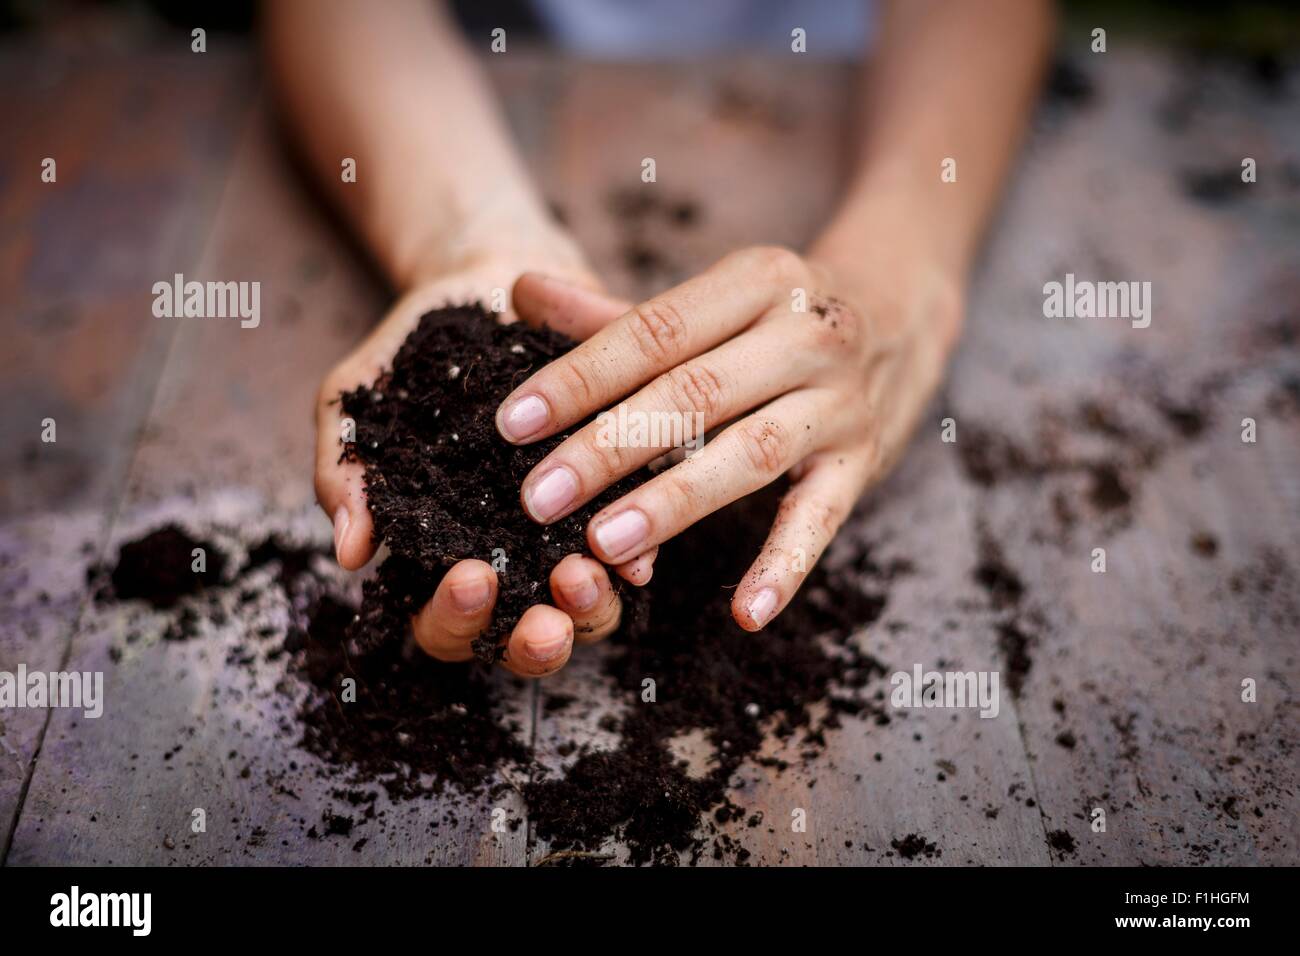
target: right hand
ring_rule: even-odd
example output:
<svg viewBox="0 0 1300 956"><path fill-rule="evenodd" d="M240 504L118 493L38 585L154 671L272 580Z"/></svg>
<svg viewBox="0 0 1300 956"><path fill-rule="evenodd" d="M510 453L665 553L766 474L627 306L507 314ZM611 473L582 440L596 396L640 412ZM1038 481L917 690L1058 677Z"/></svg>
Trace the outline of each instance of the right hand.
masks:
<svg viewBox="0 0 1300 956"><path fill-rule="evenodd" d="M582 269L543 260L511 262L483 261L419 284L400 298L373 332L324 379L316 400L317 447L314 479L317 500L334 523L335 553L342 568L359 570L374 556L373 522L365 501L363 464L340 461L341 393L377 381L423 313L443 305L483 299L492 288L514 288L513 309L502 317L507 323L521 316L534 324L545 324L576 339L585 338L622 313L627 306L600 293L593 277ZM509 638L504 666L521 677L540 677L556 672L568 661L574 642L591 643L610 635L618 625L622 609L603 564L587 556L572 553L557 564L549 579L555 606L536 604L523 614ZM489 626L497 593L496 573L485 561L470 559L455 564L446 574L429 603L412 619L414 635L421 648L442 661L466 661L472 657L471 641ZM650 579L654 553L649 552L614 569L629 582L640 586ZM526 265L566 281L557 284L533 273L516 284Z"/></svg>

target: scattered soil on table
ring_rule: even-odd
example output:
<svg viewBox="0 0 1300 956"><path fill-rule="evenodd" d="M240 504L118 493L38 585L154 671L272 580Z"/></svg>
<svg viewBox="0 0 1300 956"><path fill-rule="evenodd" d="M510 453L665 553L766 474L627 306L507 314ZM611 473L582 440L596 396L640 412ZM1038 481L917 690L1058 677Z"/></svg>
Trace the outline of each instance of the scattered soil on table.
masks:
<svg viewBox="0 0 1300 956"><path fill-rule="evenodd" d="M367 583L354 637L362 648L376 647L403 633L411 616L430 599L446 571L461 559L478 558L498 568L498 595L491 628L474 643L475 655L487 662L503 657L505 639L528 606L550 602L549 573L565 555L587 552L585 529L591 515L635 487L631 480L623 480L571 515L546 527L533 522L522 509L519 489L526 474L564 440L567 432L530 445L512 446L499 436L494 420L498 404L527 376L567 350L573 343L550 330L498 324L478 305L444 308L426 314L398 351L391 368L375 384L342 395L342 411L356 422L355 441L345 445L342 457L364 463L367 501L374 520L375 535L391 552L374 580Z"/></svg>
<svg viewBox="0 0 1300 956"><path fill-rule="evenodd" d="M755 757L769 736L795 743L804 759L814 759L825 747L825 731L839 727L844 715L890 722L871 683L886 673L885 667L850 641L853 632L878 620L887 603L884 574L869 579L852 563L832 572L813 571L800 598L758 636L743 631L731 620L729 584L738 580L760 547L778 503L774 492L754 496L705 520L661 549L643 621L609 659L605 669L630 704L617 729L623 739L616 751L584 753L562 778L531 782L523 788L538 835L557 849L596 850L605 839L617 835L628 845L631 862L671 862L678 851L689 851L692 861L711 848L716 856L727 849L722 835L706 842L695 830L713 808L725 808L724 819L741 819L747 812L727 799L728 782L745 760ZM703 730L714 751L713 765L702 779L691 777L669 751L670 740L691 730ZM645 680L655 680L655 700L642 700ZM827 703L826 716L815 720L813 704Z"/></svg>
<svg viewBox="0 0 1300 956"><path fill-rule="evenodd" d="M273 564L278 566L277 579L286 593L291 593L298 582L310 573L313 560L329 559L329 554L319 547L298 545L287 541L275 535L270 535L249 549L248 557L241 574Z"/></svg>
<svg viewBox="0 0 1300 956"><path fill-rule="evenodd" d="M1189 544L1193 553L1204 558L1213 558L1217 555L1219 547L1217 537L1205 531L1198 531L1191 536Z"/></svg>
<svg viewBox="0 0 1300 956"><path fill-rule="evenodd" d="M347 636L357 611L326 593L314 601L303 624L289 633L285 649L295 654L295 664L315 688L300 709L304 747L330 764L350 768L352 782L380 783L394 800L443 792L449 783L466 793L481 790L500 768L528 761L518 722L505 718L488 675L478 666L441 664L401 640L384 641L367 654L355 654ZM355 680L355 702L341 702L346 679Z"/></svg>
<svg viewBox="0 0 1300 956"><path fill-rule="evenodd" d="M933 843L928 841L921 835L913 833L907 835L900 839L891 839L891 847L897 852L898 856L904 859L912 859L920 855L930 858L942 855L942 851Z"/></svg>
<svg viewBox="0 0 1300 956"><path fill-rule="evenodd" d="M622 188L611 193L608 199L609 210L616 219L634 226L640 226L650 221L659 221L677 228L692 228L698 225L702 217L701 206L694 199L665 197L657 184L644 184L640 187Z"/></svg>
<svg viewBox="0 0 1300 956"><path fill-rule="evenodd" d="M197 540L176 524L169 524L121 547L118 560L110 575L111 596L119 600L142 600L158 609L170 609L187 596L196 594L221 581L228 562L226 554L210 542ZM204 553L204 571L194 571L195 549L202 549ZM101 575L102 569L96 568L91 571L92 578Z"/></svg>
<svg viewBox="0 0 1300 956"><path fill-rule="evenodd" d="M1013 696L1018 698L1033 664L1033 659L1030 652L1032 637L1016 620L1007 620L998 625L998 647L1007 668L1006 683Z"/></svg>
<svg viewBox="0 0 1300 956"><path fill-rule="evenodd" d="M993 606L999 609L1012 607L1019 603L1024 594L1024 585L1019 575L1007 564L1001 547L988 533L982 525L978 532L979 550L979 561L974 572L975 580L987 593Z"/></svg>
<svg viewBox="0 0 1300 956"><path fill-rule="evenodd" d="M693 199L667 196L662 186L653 183L615 190L607 196L606 204L612 220L620 235L619 254L622 265L637 281L647 287L656 282L671 284L677 279L680 269L663 249L674 247L682 232L694 230L703 218L702 206Z"/></svg>
<svg viewBox="0 0 1300 956"><path fill-rule="evenodd" d="M1031 648L1035 641L1035 635L1026 615L1020 610L1025 594L1025 587L1020 576L1007 562L1001 546L992 536L984 522L978 522L976 529L979 559L972 576L988 596L990 608L999 615L996 625L998 648L1004 662L1006 683L1013 696L1018 698L1033 664Z"/></svg>
<svg viewBox="0 0 1300 956"><path fill-rule="evenodd" d="M1253 187L1242 180L1242 168L1238 165L1228 165L1222 167L1189 169L1183 171L1180 178L1184 193L1190 198L1199 202L1211 205L1220 205L1245 197Z"/></svg>
<svg viewBox="0 0 1300 956"><path fill-rule="evenodd" d="M1124 525L1132 521L1131 511L1142 476L1159 462L1167 445L1124 424L1115 412L1093 401L1085 401L1068 414L1045 412L1036 423L1032 441L1023 442L976 422L963 422L964 433L957 447L965 475L979 487L989 489L1010 483L1045 482L1062 478L1064 483L1051 487L1055 498L1054 509L1064 526L1071 526L1083 515L1091 515ZM1160 413L1184 442L1200 436L1209 413L1160 400ZM1069 451L1070 443L1089 433L1103 440L1103 450ZM1084 476L1087 482L1077 487L1068 480L1075 476ZM1073 507L1070 499L1081 495L1084 507Z"/></svg>
<svg viewBox="0 0 1300 956"><path fill-rule="evenodd" d="M1050 847L1062 856L1073 854L1077 847L1077 843L1071 834L1064 830L1056 830L1048 833L1047 841Z"/></svg>
<svg viewBox="0 0 1300 956"><path fill-rule="evenodd" d="M819 564L787 611L757 637L741 630L730 617L731 590L763 543L782 491L774 486L712 516L662 548L650 586L624 594L641 612L627 614L603 666L627 709L601 726L620 737L614 750L592 751L586 739L559 745L572 761L563 771L534 765L505 688L522 688L474 663L448 666L426 657L410 641L408 616L430 593L447 565L466 554L489 559L502 546L511 560L502 579L507 621L545 595L550 568L565 554L582 549L584 516L543 530L525 517L518 503L519 480L558 438L538 448L512 449L497 436L492 416L501 397L533 368L559 354L568 344L548 333L496 326L478 308L445 310L423 320L380 384L345 396L343 409L357 421L357 443L347 451L366 463L369 501L390 556L364 588L360 609L343 598L324 548L268 537L247 544L248 557L227 587L242 609L260 604L259 586L283 592L293 621L280 646L261 656L289 661L283 692L295 700L294 732L301 747L323 760L342 805L311 826L310 837L355 836L358 800L370 786L382 787L394 802L441 794L474 800L514 787L524 795L536 833L562 861L601 862L607 841L623 841L633 863L672 863L710 856L743 864L751 855L727 825L758 826L763 816L735 804L729 794L738 770L749 760L778 771L819 758L829 735L848 715L886 725L884 665L860 650L852 636L885 612L889 583L913 570L906 560L884 561L865 550L827 570ZM703 773L689 771L671 749L675 737L700 732L714 752ZM259 630L232 653L234 663L251 666L259 657L251 649L273 636ZM123 547L128 558L172 536L154 534ZM201 602L181 610L196 619L213 609ZM645 681L654 680L654 699L645 699ZM558 697L554 711L574 704Z"/></svg>

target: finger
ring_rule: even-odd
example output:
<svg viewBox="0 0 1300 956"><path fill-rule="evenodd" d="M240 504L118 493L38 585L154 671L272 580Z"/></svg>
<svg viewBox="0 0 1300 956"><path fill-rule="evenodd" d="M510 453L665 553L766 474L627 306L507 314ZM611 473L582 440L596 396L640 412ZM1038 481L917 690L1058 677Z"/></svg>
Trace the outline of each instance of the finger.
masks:
<svg viewBox="0 0 1300 956"><path fill-rule="evenodd" d="M651 580L653 573L654 562L660 549L656 546L632 560L616 566L615 570L624 580L638 587L643 586Z"/></svg>
<svg viewBox="0 0 1300 956"><path fill-rule="evenodd" d="M568 660L573 646L574 624L567 613L546 605L534 605L527 610L516 625L509 639L503 665L512 672L521 677L542 677L558 671Z"/></svg>
<svg viewBox="0 0 1300 956"><path fill-rule="evenodd" d="M491 566L480 560L471 559L458 562L447 572L431 599L412 620L414 636L420 647L433 657L445 661L465 661L473 657L471 642L489 627L497 592L497 577Z"/></svg>
<svg viewBox="0 0 1300 956"><path fill-rule="evenodd" d="M533 326L546 326L579 341L584 340L628 310L632 304L577 284L544 274L529 272L520 276L513 287L513 301L515 309L521 320Z"/></svg>
<svg viewBox="0 0 1300 956"><path fill-rule="evenodd" d="M679 445L698 450L707 431L812 379L830 360L828 351L804 346L817 336L816 326L799 315L766 322L662 374L612 410L603 412L568 438L528 473L520 494L526 511L536 522L549 523L573 511L609 486Z"/></svg>
<svg viewBox="0 0 1300 956"><path fill-rule="evenodd" d="M317 500L333 523L336 559L344 569L355 570L365 565L374 554L373 525L364 495L364 468L361 463L339 461L342 453L343 417L338 395L345 389L335 387L329 378L316 400L317 440L314 483Z"/></svg>
<svg viewBox="0 0 1300 956"><path fill-rule="evenodd" d="M732 598L732 616L744 630L757 631L773 620L789 603L852 509L871 470L869 455L865 451L855 455L820 453L808 459L804 477L791 488L783 498L772 528L759 555L742 580Z"/></svg>
<svg viewBox="0 0 1300 956"><path fill-rule="evenodd" d="M572 554L563 559L553 570L550 577L551 590L558 608L568 614L573 621L575 642L582 644L593 643L606 637L618 628L621 617L622 606L618 595L614 592L605 569L600 563L577 554Z"/></svg>
<svg viewBox="0 0 1300 956"><path fill-rule="evenodd" d="M675 535L717 509L768 484L812 451L820 436L809 424L827 419L839 398L828 390L801 390L783 396L728 428L692 456L660 474L595 515L588 525L587 537L594 554L607 564L620 564Z"/></svg>
<svg viewBox="0 0 1300 956"><path fill-rule="evenodd" d="M508 441L518 443L540 439L580 421L663 372L712 347L746 327L801 281L806 269L796 254L780 249L751 249L725 257L700 275L631 309L568 353L538 371L507 397L497 412L497 428Z"/></svg>

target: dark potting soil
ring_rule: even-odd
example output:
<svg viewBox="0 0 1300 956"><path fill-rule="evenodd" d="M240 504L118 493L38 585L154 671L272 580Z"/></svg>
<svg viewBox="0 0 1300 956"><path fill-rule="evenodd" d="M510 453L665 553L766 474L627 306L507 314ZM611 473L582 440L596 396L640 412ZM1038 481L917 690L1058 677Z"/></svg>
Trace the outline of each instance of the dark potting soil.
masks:
<svg viewBox="0 0 1300 956"><path fill-rule="evenodd" d="M1069 832L1062 829L1049 832L1047 838L1048 844L1062 856L1074 854L1078 844Z"/></svg>
<svg viewBox="0 0 1300 956"><path fill-rule="evenodd" d="M848 641L853 631L876 620L887 604L882 587L899 569L863 574L859 562L832 573L814 571L800 598L758 637L744 632L730 619L730 588L760 544L776 508L776 494L769 491L718 513L662 548L644 614L618 636L604 668L629 704L625 715L607 725L622 738L613 751L583 753L562 775L546 777L520 743L520 728L504 716L490 676L475 664L449 665L433 661L400 640L385 640L363 655L349 635L354 609L323 592L285 644L313 690L300 709L304 748L347 772L350 784L379 783L396 799L413 799L453 784L461 793L501 788L497 773L534 777L521 788L538 835L556 850L594 851L612 836L626 843L632 863L675 862L683 851L693 861L708 851L740 860L748 852L716 827L710 811L724 806L727 819L745 816L726 796L732 774L772 736L793 741L804 760L815 759L825 747L825 731L838 727L844 714L888 722L876 682L886 668ZM690 776L671 750L672 739L691 730L703 731L715 755L704 777ZM343 679L356 680L356 702L339 706ZM813 719L814 704L829 703L825 717ZM654 700L644 699L646 679L655 681Z"/></svg>
<svg viewBox="0 0 1300 956"><path fill-rule="evenodd" d="M617 749L594 754L579 740L562 748L579 758L561 774L534 765L496 680L478 664L446 665L426 657L409 641L409 614L430 594L448 563L474 552L488 560L499 546L512 558L502 579L505 613L547 598L545 581L555 560L582 548L582 515L563 528L541 529L524 516L517 499L520 478L548 449L511 449L496 436L492 415L501 397L531 369L568 345L551 334L496 326L477 308L449 310L421 323L383 382L345 397L345 409L357 420L357 445L371 448L367 469L369 501L392 554L365 589L360 610L341 598L316 546L299 546L272 536L248 543L248 558L227 586L241 606L258 603L260 586L282 590L295 622L269 661L288 654L289 674L307 685L306 695L285 687L296 700L300 746L320 758L349 794L367 785L383 786L393 800L418 799L432 793L497 794L518 771L535 831L556 850L593 851L610 838L622 839L636 864L713 856L745 862L750 852L720 828L727 820L762 819L729 800L728 785L748 757L782 770L787 761L756 757L766 738L788 740L803 761L815 760L846 714L888 723L878 678L886 669L848 639L884 612L889 582L912 569L905 561L879 565L868 552L830 572L815 567L796 602L758 637L744 632L730 619L731 590L760 546L779 504L775 487L716 514L662 548L651 585L624 595L645 600L642 613L628 615L604 668L628 704L625 714L602 725L622 736ZM690 775L672 750L673 739L690 731L702 732L714 755L703 776ZM141 549L191 540L177 529L164 529L123 547L119 570L133 568ZM234 655L235 663L255 661L246 645L269 637L259 628ZM185 604L192 625L217 605ZM268 565L279 569L269 581L252 573ZM646 679L656 682L652 702L643 698ZM392 447L422 452L386 454Z"/></svg>
<svg viewBox="0 0 1300 956"><path fill-rule="evenodd" d="M928 841L921 835L914 833L907 835L900 839L891 839L891 845L902 859L912 859L920 855L930 858L937 856L942 856L942 851L933 843Z"/></svg>
<svg viewBox="0 0 1300 956"><path fill-rule="evenodd" d="M411 616L430 599L446 571L460 559L480 558L498 570L499 590L491 628L474 643L475 655L488 663L504 655L504 640L528 606L550 602L549 574L568 553L587 553L585 526L591 515L635 487L629 479L616 484L576 513L545 527L527 517L519 498L525 475L566 437L568 432L528 446L512 446L499 436L494 417L499 402L527 376L567 350L573 343L553 331L500 325L477 304L445 308L427 313L398 350L390 370L374 384L341 396L343 411L356 422L355 442L346 443L342 457L364 463L367 499L377 538L387 544L390 554L373 581L367 583L354 637L362 648L374 648L403 633Z"/></svg>
<svg viewBox="0 0 1300 956"><path fill-rule="evenodd" d="M407 799L444 791L449 783L466 793L480 791L502 767L528 761L519 724L504 717L487 672L478 666L441 664L402 640L383 641L366 654L357 654L347 638L357 610L324 592L312 604L306 621L289 632L285 648L294 654L295 666L316 690L301 705L302 746L331 765L349 768L353 782L380 783L393 799ZM341 705L347 679L355 680L355 697Z"/></svg>
<svg viewBox="0 0 1300 956"><path fill-rule="evenodd" d="M852 563L830 573L814 569L799 598L758 636L741 630L730 617L731 589L760 547L778 504L774 490L757 494L708 518L661 548L644 615L606 662L606 671L630 703L617 728L623 740L616 751L584 754L563 778L530 782L523 788L537 834L558 849L594 850L605 839L616 834L628 845L632 863L673 861L677 851L689 850L693 861L707 849L707 834L717 829L706 816L719 805L727 806L728 781L745 760L755 755L768 735L794 741L805 757L815 757L824 747L826 730L839 727L844 714L890 720L867 685L885 673L885 667L848 640L854 631L874 622L887 606L882 577L866 581ZM691 777L671 753L670 741L693 730L703 731L712 747L713 762L703 777ZM827 716L815 721L812 704L828 702ZM645 680L654 680L654 700L645 701ZM744 809L731 807L727 817L743 817Z"/></svg>
<svg viewBox="0 0 1300 956"><path fill-rule="evenodd" d="M112 596L119 600L142 600L159 609L171 609L183 598L200 592L221 581L228 562L226 554L209 542L197 540L176 524L168 524L139 539L124 544L109 578ZM195 549L203 549L203 570L194 571ZM92 569L93 576L99 569Z"/></svg>

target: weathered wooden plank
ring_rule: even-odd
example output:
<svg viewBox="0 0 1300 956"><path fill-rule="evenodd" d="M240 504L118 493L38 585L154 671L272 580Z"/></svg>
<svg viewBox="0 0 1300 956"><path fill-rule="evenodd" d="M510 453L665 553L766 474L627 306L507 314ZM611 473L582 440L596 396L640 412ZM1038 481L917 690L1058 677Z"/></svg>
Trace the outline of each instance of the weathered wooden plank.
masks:
<svg viewBox="0 0 1300 956"><path fill-rule="evenodd" d="M1089 58L1098 104L1036 138L990 254L950 394L961 442L1006 435L1030 461L1049 465L1043 474L1013 468L980 494L984 522L1025 584L1021 612L1033 662L1018 706L1046 831L1058 834L1054 859L1070 864L1294 863L1299 842L1295 802L1296 568L1300 560L1297 409L1283 387L1300 365L1294 347L1268 329L1294 320L1297 204L1275 161L1239 198L1212 205L1189 198L1182 180L1187 168L1224 170L1235 180L1243 155L1280 158L1288 149L1276 106L1225 68L1185 74L1157 50ZM1084 280L1150 280L1154 309L1149 329L1121 319L1045 319L1042 286L1071 272ZM1215 91L1186 130L1159 123L1163 105L1188 82ZM1113 465L1122 487L1093 497L1097 479L1066 461ZM1241 443L1241 418L1259 419L1260 443ZM1241 679L1259 680L1259 704L1241 703ZM1107 572L1092 571L1094 547L1106 550ZM1106 814L1104 833L1089 826L1098 807Z"/></svg>
<svg viewBox="0 0 1300 956"><path fill-rule="evenodd" d="M1003 691L997 719L939 710L897 713L887 728L847 721L811 772L742 768L735 800L765 815L765 825L739 834L758 863L891 863L889 841L916 832L944 852L921 863L1295 862L1294 580L1300 441L1285 376L1297 374L1293 329L1275 303L1295 301L1294 196L1271 180L1266 198L1209 209L1184 198L1178 179L1185 154L1235 161L1236 141L1216 143L1215 131L1231 129L1261 155L1286 156L1296 127L1223 81L1224 114L1178 134L1153 125L1178 73L1153 51L1108 54L1097 105L1046 130L1032 143L979 281L949 392L891 480L871 495L838 547L865 541L914 568L892 583L886 615L859 640L892 669L1000 670ZM329 781L295 745L273 663L225 664L241 637L235 623L189 643L159 642L159 620L88 608L70 649L68 668L105 670L112 717L94 722L55 712L9 856L11 862L522 862L547 850L526 847L527 829L493 835L489 802L452 808L435 800L388 808L358 851L353 838L302 839L328 799ZM639 296L747 242L807 240L838 182L844 70L820 65L778 77L746 63L669 68L539 64L514 59L495 73L543 181L616 291ZM263 328L181 322L113 542L171 517L326 540L329 531L311 503L309 408L316 381L380 311L384 297L311 207L259 120L250 133L197 274L263 281ZM599 650L582 656L547 688L592 702L549 715L532 689L508 690L544 764L560 766L566 740L614 743L596 724L614 702L598 674ZM74 526L38 516L6 531L4 553L34 553L40 561L0 568L3 593L30 610L46 580L64 618L75 611L79 561L45 542L77 539ZM1137 331L1114 320L1044 320L1041 285L1069 271L1083 278L1150 279L1157 293L1153 327ZM699 205L693 229L666 220L631 229L610 214L620 184L636 186L643 157L655 157L666 202ZM0 667L28 636L49 657L55 618L29 612L0 645ZM1024 592L995 600L973 573L996 547ZM29 760L35 736L8 723L2 739ZM1242 446L1237 422L1248 413L1260 419L1260 443ZM936 422L945 413L957 419L957 445L941 443ZM193 807L209 810L209 834L188 835ZM1259 680L1259 704L1240 704L1241 677ZM1205 430L1175 407L1207 401ZM1098 466L1114 464L1121 488L1098 487ZM1093 805L1108 811L1104 835L1085 825ZM789 832L789 811L808 810L808 833ZM1107 574L1088 570L1093 547L1107 548ZM1030 464L998 458L1010 441ZM457 818L432 835L430 824L451 808ZM631 117L622 104L634 93L647 107ZM985 484L978 466L991 455L997 468ZM13 789L0 775L0 807Z"/></svg>
<svg viewBox="0 0 1300 956"><path fill-rule="evenodd" d="M69 55L52 49L17 48L0 57L0 108L7 118L5 170L0 198L0 314L7 346L0 358L0 396L6 408L0 451L0 515L24 514L43 507L105 507L117 495L173 329L139 320L149 315L152 283L192 262L200 249L231 153L227 132L245 107L250 86L246 54L238 50L195 55L185 52L91 52ZM58 442L42 442L42 420L55 419ZM42 161L55 159L56 182L41 181Z"/></svg>
<svg viewBox="0 0 1300 956"><path fill-rule="evenodd" d="M247 82L241 53L216 53L210 58L164 53L152 54L150 79L141 81L139 60L121 51L69 52L39 47L10 48L0 58L0 110L8 119L0 205L0 321L7 348L0 355L0 398L6 410L0 422L0 505L6 561L5 614L0 629L0 669L53 667L63 658L84 594L84 566L98 554L170 339L170 328L137 326L133 319L148 307L153 278L172 272L199 247L230 151L219 136L241 109ZM0 860L4 855L15 812L45 725L44 710L7 711L3 733L7 758L0 773ZM55 159L55 182L41 181L42 161ZM56 442L42 442L44 420L53 418ZM59 520L44 509L57 506L65 515Z"/></svg>
<svg viewBox="0 0 1300 956"><path fill-rule="evenodd" d="M304 837L323 812L343 779L297 748L285 697L276 689L284 665L261 657L232 668L226 660L251 625L237 615L198 642L161 642L162 620L122 608L90 608L79 626L68 666L106 669L107 697L119 703L112 720L83 723L57 712L13 843L11 862L227 863L238 862L498 863L522 861L526 829L495 832L489 822L497 804L517 818L519 802L431 800L393 808L380 795L377 822L345 836ZM355 257L355 249L330 228L282 154L267 115L257 115L240 150L206 250L191 272L195 277L261 282L262 322L253 330L229 320L155 320L175 323L175 339L112 537L116 544L171 517L201 529L214 526L287 531L300 541L328 542L328 523L315 507L311 481L314 440L311 413L318 382L382 313L386 297ZM534 690L523 686L512 692L525 737L529 737ZM193 835L188 825L195 807L208 813L209 832ZM117 664L107 664L110 651L128 649Z"/></svg>

